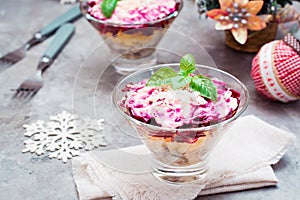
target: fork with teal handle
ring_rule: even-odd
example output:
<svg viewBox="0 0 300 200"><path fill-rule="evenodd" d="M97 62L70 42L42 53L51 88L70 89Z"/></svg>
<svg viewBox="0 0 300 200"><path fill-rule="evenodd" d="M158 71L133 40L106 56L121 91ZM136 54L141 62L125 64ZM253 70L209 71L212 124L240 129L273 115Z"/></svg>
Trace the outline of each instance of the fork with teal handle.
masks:
<svg viewBox="0 0 300 200"><path fill-rule="evenodd" d="M26 99L28 100L32 97L42 88L43 84L43 72L52 64L54 60L58 55L70 39L73 34L75 29L73 25L69 23L67 23L59 28L57 32L55 34L53 39L41 58L38 64L36 74L30 78L29 78L23 82L21 84L16 90L15 88L16 94L15 92L14 98L22 99Z"/></svg>

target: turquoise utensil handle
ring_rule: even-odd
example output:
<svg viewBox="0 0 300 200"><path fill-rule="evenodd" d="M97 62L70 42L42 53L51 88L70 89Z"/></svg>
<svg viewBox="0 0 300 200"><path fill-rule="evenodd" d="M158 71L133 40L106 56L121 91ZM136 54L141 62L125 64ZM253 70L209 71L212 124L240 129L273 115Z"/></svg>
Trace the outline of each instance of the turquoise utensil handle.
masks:
<svg viewBox="0 0 300 200"><path fill-rule="evenodd" d="M79 5L76 5L65 13L61 15L39 31L40 32L37 32L41 34L41 38L43 38L50 35L51 34L56 30L62 25L66 23L74 20L82 16L82 14L80 10Z"/></svg>
<svg viewBox="0 0 300 200"><path fill-rule="evenodd" d="M73 34L75 29L74 25L73 25L69 23L62 25L57 31L54 36L54 37L46 51L45 50L44 56L48 57L50 59L55 59L57 56L67 43Z"/></svg>

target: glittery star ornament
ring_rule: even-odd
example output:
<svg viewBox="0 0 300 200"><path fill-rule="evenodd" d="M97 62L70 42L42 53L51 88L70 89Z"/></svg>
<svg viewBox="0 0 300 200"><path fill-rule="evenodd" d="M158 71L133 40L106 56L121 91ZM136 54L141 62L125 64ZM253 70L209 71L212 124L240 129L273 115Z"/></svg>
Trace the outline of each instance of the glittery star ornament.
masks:
<svg viewBox="0 0 300 200"><path fill-rule="evenodd" d="M56 158L63 161L65 163L74 156L78 156L80 152L79 150L83 148L86 150L91 150L100 146L105 146L106 144L104 139L103 126L103 120L83 119L79 119L77 115L70 114L64 111L54 116L50 116L50 121L46 123L40 120L35 123L31 124L26 124L23 126L25 130L24 135L29 138L24 141L25 147L22 152L25 153L27 152L36 153L36 155L41 155L48 152L50 158Z"/></svg>
<svg viewBox="0 0 300 200"><path fill-rule="evenodd" d="M283 102L285 103L295 101L300 99L300 41L290 34L288 34L283 40L279 40L273 41L264 45L253 59L252 62L252 66L251 75L254 82L256 88L259 93L271 100Z"/></svg>
<svg viewBox="0 0 300 200"><path fill-rule="evenodd" d="M255 0L251 1L247 0L219 0L220 9L214 9L207 11L206 15L211 18L218 21L217 22L214 29L219 30L231 30L232 35L238 43L243 44L247 41L248 30L257 31L262 29L266 27L266 22L261 18L255 15L260 11L262 7L264 2L261 0Z"/></svg>

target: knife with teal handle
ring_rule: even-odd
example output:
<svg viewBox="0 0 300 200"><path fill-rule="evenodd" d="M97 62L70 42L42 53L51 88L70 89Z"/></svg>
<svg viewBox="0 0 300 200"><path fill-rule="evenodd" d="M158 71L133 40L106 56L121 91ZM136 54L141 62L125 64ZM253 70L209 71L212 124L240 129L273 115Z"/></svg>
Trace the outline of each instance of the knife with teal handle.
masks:
<svg viewBox="0 0 300 200"><path fill-rule="evenodd" d="M79 5L76 5L66 12L55 19L47 25L34 34L33 37L24 44L19 48L12 51L6 54L0 58L0 73L7 69L19 61L24 58L28 50L33 46L39 43L45 39L53 34L59 28L68 22L74 21L75 20L82 16Z"/></svg>
<svg viewBox="0 0 300 200"><path fill-rule="evenodd" d="M70 22L77 19L78 18L82 15L80 10L79 5L77 5L75 6L63 14L58 17L54 20L44 27L39 31L37 32L41 34L41 37L47 37L47 36L52 34L58 28L65 23Z"/></svg>
<svg viewBox="0 0 300 200"><path fill-rule="evenodd" d="M35 33L31 39L26 43L25 49L28 50L33 46L42 41L53 34L59 27L68 22L74 21L80 17L82 16L79 5L76 5L63 14L58 17L52 21L44 27Z"/></svg>

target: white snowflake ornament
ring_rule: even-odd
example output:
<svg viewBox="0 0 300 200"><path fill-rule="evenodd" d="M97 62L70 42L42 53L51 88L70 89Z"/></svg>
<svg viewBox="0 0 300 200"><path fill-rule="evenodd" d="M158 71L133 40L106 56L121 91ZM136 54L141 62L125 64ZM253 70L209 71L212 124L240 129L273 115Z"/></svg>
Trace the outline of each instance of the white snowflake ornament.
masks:
<svg viewBox="0 0 300 200"><path fill-rule="evenodd" d="M107 144L105 141L105 135L103 134L101 134L103 129L103 124L104 120L103 119L97 120L93 120L89 118L85 119L87 120L82 120L79 124L81 125L77 127L80 131L81 135L80 133L81 140L84 144L85 148L85 150L92 150L95 148L102 146L106 146Z"/></svg>
<svg viewBox="0 0 300 200"><path fill-rule="evenodd" d="M24 135L31 138L24 141L25 147L22 152L24 153L27 152L36 153L37 155L41 155L45 153L45 150L49 152L49 158L56 158L66 163L68 159L79 155L80 151L84 146L85 150L91 150L100 146L105 146L106 144L105 139L104 141L105 136L103 132L103 120L93 120L91 119L79 120L78 116L64 111L55 116L50 116L50 121L46 123L43 121L38 121L30 125L26 124L24 125L25 131Z"/></svg>
<svg viewBox="0 0 300 200"><path fill-rule="evenodd" d="M44 127L44 121L39 120L34 124L28 125L26 123L23 127L27 130L26 131L24 135L28 137L32 137L32 139L28 139L24 141L25 147L22 152L29 152L34 153L34 151L37 155L41 155L45 153L44 149L49 141L48 138L49 131Z"/></svg>

